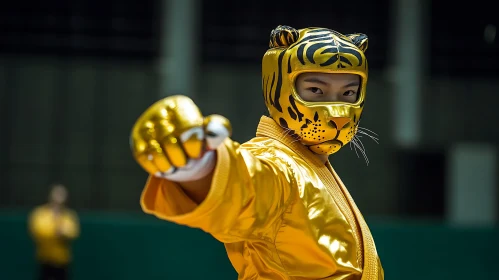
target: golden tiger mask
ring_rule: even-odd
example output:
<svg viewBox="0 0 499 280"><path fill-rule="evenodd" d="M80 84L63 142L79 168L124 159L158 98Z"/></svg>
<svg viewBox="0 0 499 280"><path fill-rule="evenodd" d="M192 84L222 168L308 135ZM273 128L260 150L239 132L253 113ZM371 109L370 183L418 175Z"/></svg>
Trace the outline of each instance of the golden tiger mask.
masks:
<svg viewBox="0 0 499 280"><path fill-rule="evenodd" d="M368 45L368 37L364 34L356 34L344 35L332 30L324 28L309 28L297 30L288 26L279 26L271 32L269 49L264 55L262 65L262 79L264 98L267 107L272 118L282 126L287 129L312 151L318 154L332 154L351 141L357 131L364 104L368 74L368 64L364 53ZM361 79L359 94L356 103L334 102L308 102L301 99L295 87L295 82L298 75L305 72L340 73L358 74Z"/></svg>

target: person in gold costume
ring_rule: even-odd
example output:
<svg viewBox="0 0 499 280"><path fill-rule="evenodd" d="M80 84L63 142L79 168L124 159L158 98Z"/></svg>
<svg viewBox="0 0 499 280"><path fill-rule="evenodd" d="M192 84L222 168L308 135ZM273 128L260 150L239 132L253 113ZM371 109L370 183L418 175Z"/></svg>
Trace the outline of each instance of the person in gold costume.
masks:
<svg viewBox="0 0 499 280"><path fill-rule="evenodd" d="M60 280L69 279L69 269L71 262L71 242L79 236L79 223L77 213L66 207L67 193L67 189L62 185L57 184L52 186L49 197L49 203L35 208L30 215L28 224L30 233L35 243L37 260L40 266L39 275L39 280Z"/></svg>
<svg viewBox="0 0 499 280"><path fill-rule="evenodd" d="M241 279L361 279L365 280L384 279L384 274L370 230L350 194L329 162L328 157L350 142L358 145L359 122L364 104L368 74L365 52L369 38L363 34L344 35L326 28L307 28L298 30L288 26L279 26L271 32L269 48L262 60L262 83L264 98L271 117L262 116L254 138L243 144L236 143L229 138L232 130L229 120L218 115L204 117L191 99L180 95L168 97L155 103L140 116L132 129L131 146L134 158L150 175L141 197L142 210L164 220L203 230L224 244L231 262Z"/></svg>

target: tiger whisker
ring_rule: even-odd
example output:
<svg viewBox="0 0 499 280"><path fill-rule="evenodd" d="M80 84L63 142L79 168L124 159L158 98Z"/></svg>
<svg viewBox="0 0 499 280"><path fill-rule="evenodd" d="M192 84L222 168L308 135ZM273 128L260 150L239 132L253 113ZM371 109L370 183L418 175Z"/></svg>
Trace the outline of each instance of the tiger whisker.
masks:
<svg viewBox="0 0 499 280"><path fill-rule="evenodd" d="M366 149L361 140L359 136L357 135L355 135L354 138L356 141L356 143L357 141L365 152L366 150Z"/></svg>
<svg viewBox="0 0 499 280"><path fill-rule="evenodd" d="M363 131L358 131L358 135L359 134L365 135L374 140L379 140L379 138L375 136L371 135L370 134Z"/></svg>
<svg viewBox="0 0 499 280"><path fill-rule="evenodd" d="M367 166L369 164L369 160L367 156L366 152L363 148L362 150L363 144L361 148L361 146L362 145L357 142L361 140L357 138L353 138L355 139L352 139L352 142L356 148L358 148L361 153L363 156L365 160Z"/></svg>
<svg viewBox="0 0 499 280"><path fill-rule="evenodd" d="M363 155L365 157L367 156L365 147L364 146L360 139L356 138L353 139L354 145L356 145L359 150Z"/></svg>
<svg viewBox="0 0 499 280"><path fill-rule="evenodd" d="M285 129L285 133L280 136L279 140L284 140L285 137L290 134L291 130L286 128Z"/></svg>
<svg viewBox="0 0 499 280"><path fill-rule="evenodd" d="M284 137L290 134L291 130L286 128L285 131L285 133L281 136Z"/></svg>
<svg viewBox="0 0 499 280"><path fill-rule="evenodd" d="M378 144L379 144L379 138L378 138L367 133L363 131L359 130L358 129L357 133L365 135L372 139L372 140Z"/></svg>
<svg viewBox="0 0 499 280"><path fill-rule="evenodd" d="M356 154L359 159L360 157L357 151L357 147L354 145L351 144L354 144L352 140L350 143L350 147L352 150L352 146L353 146L353 150Z"/></svg>
<svg viewBox="0 0 499 280"><path fill-rule="evenodd" d="M358 126L359 129L367 131L372 133L377 136L378 136L378 134L371 130L367 129L368 128Z"/></svg>
<svg viewBox="0 0 499 280"><path fill-rule="evenodd" d="M290 136L294 139L291 143L292 143L296 142L300 140L300 137L296 134L290 129L288 128L284 128L285 132L285 133L280 136L279 139L280 140L284 140L285 137Z"/></svg>

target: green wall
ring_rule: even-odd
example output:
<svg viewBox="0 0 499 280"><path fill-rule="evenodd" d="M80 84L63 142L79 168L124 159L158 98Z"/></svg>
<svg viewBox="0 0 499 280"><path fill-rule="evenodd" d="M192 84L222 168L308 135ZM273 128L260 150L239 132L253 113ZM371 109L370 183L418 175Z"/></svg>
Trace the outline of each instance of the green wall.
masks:
<svg viewBox="0 0 499 280"><path fill-rule="evenodd" d="M82 227L82 236L74 243L74 266L72 270L74 280L145 279L238 279L228 260L223 246L210 236L201 231L164 222L143 214L113 214L85 213L80 216ZM370 224L385 271L386 279L499 279L499 274L495 270L499 248L499 229L453 229L436 223L394 222L378 221L370 219ZM26 213L0 212L0 279L10 280L35 279L35 264L33 258L33 246L27 234L26 225Z"/></svg>

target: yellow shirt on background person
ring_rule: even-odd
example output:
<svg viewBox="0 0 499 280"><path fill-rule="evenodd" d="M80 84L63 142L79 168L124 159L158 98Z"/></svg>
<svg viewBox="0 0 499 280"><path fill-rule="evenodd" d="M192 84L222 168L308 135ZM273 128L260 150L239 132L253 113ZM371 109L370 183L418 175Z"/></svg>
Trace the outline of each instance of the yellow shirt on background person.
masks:
<svg viewBox="0 0 499 280"><path fill-rule="evenodd" d="M230 260L239 275L239 279L352 279L379 280L384 278L383 270L368 226L347 190L329 163L324 164L310 151L290 136L273 120L262 116L255 138L241 145L228 139L217 150L217 162L210 191L205 200L198 205L190 199L176 183L159 178L150 176L141 197L141 204L144 211L159 218L191 227L202 229L224 243Z"/></svg>
<svg viewBox="0 0 499 280"><path fill-rule="evenodd" d="M60 213L56 216L52 208L47 205L42 205L34 209L29 218L29 229L36 246L36 255L39 262L55 265L68 265L71 261L71 241L79 236L79 223L78 218L75 212L68 209L62 209ZM59 232L56 230L59 226Z"/></svg>

